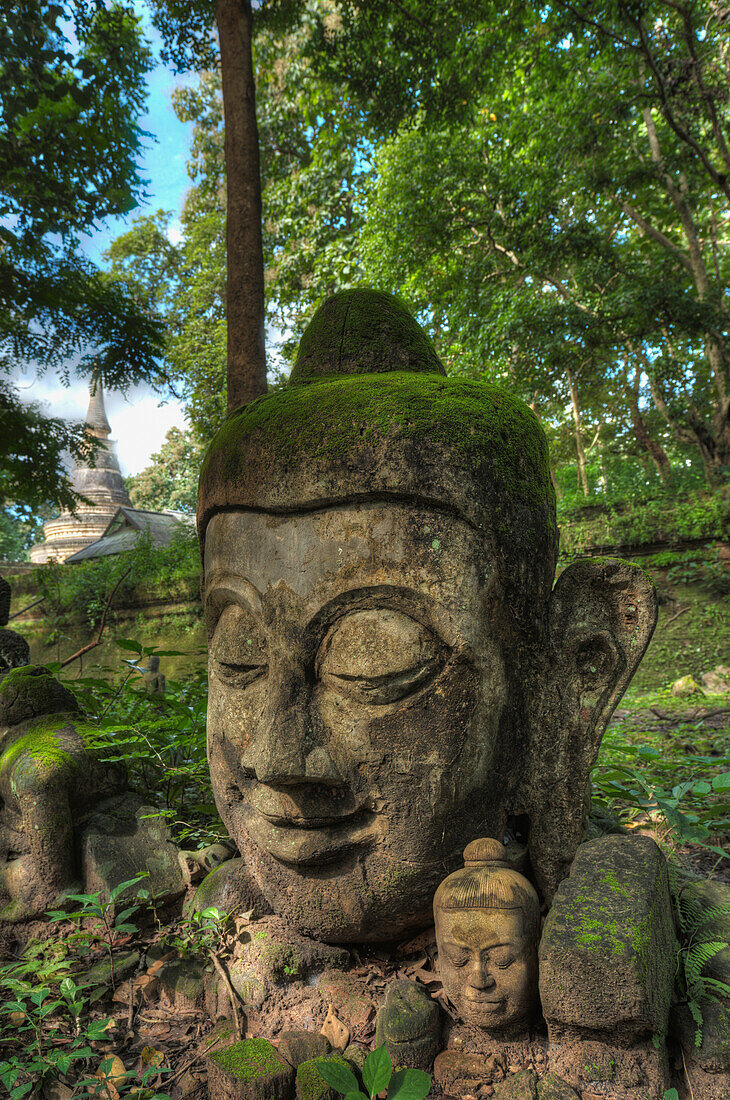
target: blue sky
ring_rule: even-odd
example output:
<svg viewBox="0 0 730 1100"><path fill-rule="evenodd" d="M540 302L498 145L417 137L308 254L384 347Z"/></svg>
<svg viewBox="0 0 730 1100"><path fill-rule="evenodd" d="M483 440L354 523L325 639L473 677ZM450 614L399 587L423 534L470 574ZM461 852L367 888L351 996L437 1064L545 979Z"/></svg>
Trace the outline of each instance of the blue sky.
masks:
<svg viewBox="0 0 730 1100"><path fill-rule="evenodd" d="M128 217L111 220L89 237L84 250L94 262L101 264L103 253L110 241L125 231L135 216L161 209L174 211L173 240L186 191L190 184L185 167L192 137L192 124L180 124L172 110L171 97L174 88L188 78L176 75L164 67L159 58L160 38L151 25L147 8L143 0L135 0L135 6L143 18L158 64L148 76L148 111L141 121L142 128L150 132L140 164L140 176L147 181L145 200ZM124 475L136 473L149 464L150 455L160 447L169 428L185 424L182 406L172 399L160 404L160 397L144 387L137 387L124 394L106 393L106 407ZM73 419L83 419L88 405L88 390L84 382L73 382L65 388L52 372L40 377L27 374L13 380L21 394L29 400L40 402L49 413Z"/></svg>

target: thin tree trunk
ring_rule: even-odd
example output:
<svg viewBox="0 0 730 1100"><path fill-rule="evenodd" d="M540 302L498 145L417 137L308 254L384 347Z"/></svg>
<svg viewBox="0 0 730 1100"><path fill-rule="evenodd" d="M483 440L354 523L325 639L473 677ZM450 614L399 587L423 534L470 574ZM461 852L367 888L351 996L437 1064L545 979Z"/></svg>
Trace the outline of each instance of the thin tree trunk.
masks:
<svg viewBox="0 0 730 1100"><path fill-rule="evenodd" d="M574 378L570 370L566 366L566 377L569 385L574 423L574 428L579 482L585 497L589 497L589 487L587 475L587 469L580 410L577 391Z"/></svg>
<svg viewBox="0 0 730 1100"><path fill-rule="evenodd" d="M562 499L563 494L556 477L552 463L550 461L549 466L549 471L557 502ZM533 399L529 404L530 408L539 420L541 419L538 403L539 395L539 391L535 390Z"/></svg>
<svg viewBox="0 0 730 1100"><path fill-rule="evenodd" d="M215 9L219 36L225 125L225 151L227 198L227 284L226 297L227 331L228 403L229 412L266 392L264 277L261 217L261 192L258 133L255 104L255 88L252 58L252 10L250 0L216 0Z"/></svg>
<svg viewBox="0 0 730 1100"><path fill-rule="evenodd" d="M646 107L642 112L647 132L652 160L658 171L667 194L678 215L687 245L687 258L700 302L710 300L716 303L720 300L710 281L702 254L702 247L694 218L681 190L666 168L654 120L650 109ZM705 348L720 406L727 399L727 384L728 366L725 348L720 336L708 331L705 341Z"/></svg>
<svg viewBox="0 0 730 1100"><path fill-rule="evenodd" d="M627 357L625 357L624 392L628 407L635 438L640 448L651 458L663 484L667 487L671 482L671 465L666 453L658 441L651 437L640 409L638 398L641 373L641 366L637 363L635 370L633 385L629 382Z"/></svg>

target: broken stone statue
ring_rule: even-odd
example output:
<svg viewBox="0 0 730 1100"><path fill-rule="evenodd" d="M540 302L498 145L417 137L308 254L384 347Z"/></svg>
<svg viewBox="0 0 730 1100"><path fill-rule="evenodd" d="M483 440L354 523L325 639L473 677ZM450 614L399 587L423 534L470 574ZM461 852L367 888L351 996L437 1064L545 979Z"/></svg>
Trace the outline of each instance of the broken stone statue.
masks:
<svg viewBox="0 0 730 1100"><path fill-rule="evenodd" d="M587 782L607 721L640 662L657 618L654 588L640 568L611 559L584 561L565 569L554 588L558 536L545 433L530 408L495 385L447 376L428 338L397 300L371 290L338 293L321 306L304 334L288 385L234 412L214 437L202 467L198 509L210 667L208 750L214 796L223 819L238 845L249 882L273 911L298 931L328 943L389 940L430 925L434 892L472 839L484 836L524 840L538 893L547 904L569 869L581 837Z"/></svg>
<svg viewBox="0 0 730 1100"><path fill-rule="evenodd" d="M506 848L494 839L484 838L470 843L464 851L464 868L454 872L441 883L434 898L434 913L440 974L445 992L463 1022L501 1033L523 1029L534 1017L539 1004L537 951L540 929L540 902L532 884L510 865Z"/></svg>
<svg viewBox="0 0 730 1100"><path fill-rule="evenodd" d="M28 664L30 660L30 649L28 643L21 635L6 627L10 617L11 595L11 587L5 578L0 578L0 675L9 669Z"/></svg>
<svg viewBox="0 0 730 1100"><path fill-rule="evenodd" d="M41 917L48 908L62 905L67 894L80 891L108 893L113 887L142 871L150 874L144 885L160 899L183 892L184 882L176 848L171 842L164 822L149 817L153 811L132 795L124 795L125 775L121 767L101 762L88 743L93 730L85 721L73 694L41 666L25 665L0 673L0 922L15 922Z"/></svg>

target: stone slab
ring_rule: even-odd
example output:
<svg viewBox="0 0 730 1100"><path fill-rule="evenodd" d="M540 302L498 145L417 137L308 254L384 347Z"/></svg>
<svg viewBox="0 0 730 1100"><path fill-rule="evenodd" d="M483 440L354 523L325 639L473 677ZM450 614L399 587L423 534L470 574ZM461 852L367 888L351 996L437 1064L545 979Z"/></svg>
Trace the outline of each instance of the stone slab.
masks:
<svg viewBox="0 0 730 1100"><path fill-rule="evenodd" d="M186 885L178 855L179 850L173 842L164 818L156 816L156 811L134 795L124 795L100 805L82 827L79 837L79 860L86 894L100 892L103 899L108 899L113 888L145 871L148 876L124 893L125 898L133 896L137 889L145 889L160 903L170 901L183 895Z"/></svg>
<svg viewBox="0 0 730 1100"><path fill-rule="evenodd" d="M643 836L606 836L581 845L568 878L561 883L545 922L539 953L541 1001L551 1037L565 1037L566 1029L588 1030L628 1039L665 1035L676 966L677 947L666 862L655 841Z"/></svg>

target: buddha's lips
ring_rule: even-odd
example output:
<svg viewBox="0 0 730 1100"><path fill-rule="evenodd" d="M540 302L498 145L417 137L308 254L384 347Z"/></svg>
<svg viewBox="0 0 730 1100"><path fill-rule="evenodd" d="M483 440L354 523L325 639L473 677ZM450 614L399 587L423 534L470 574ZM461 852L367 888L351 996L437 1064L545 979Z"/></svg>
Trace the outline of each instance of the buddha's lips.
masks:
<svg viewBox="0 0 730 1100"><path fill-rule="evenodd" d="M275 813L270 805L265 810L256 805L254 799L241 807L245 816L245 827L252 840L262 849L281 862L296 865L314 865L334 862L359 845L373 843L374 815L351 803L347 811L338 815Z"/></svg>
<svg viewBox="0 0 730 1100"><path fill-rule="evenodd" d="M315 829L336 826L358 814L362 808L351 792L345 791L336 792L332 791L323 792L321 787L305 784L290 788L284 788L258 783L249 790L246 800L255 812L273 825L285 828Z"/></svg>
<svg viewBox="0 0 730 1100"><path fill-rule="evenodd" d="M339 824L352 818L358 812L332 817L310 817L279 815L268 813L257 808L256 812L272 824L286 828L317 829Z"/></svg>

